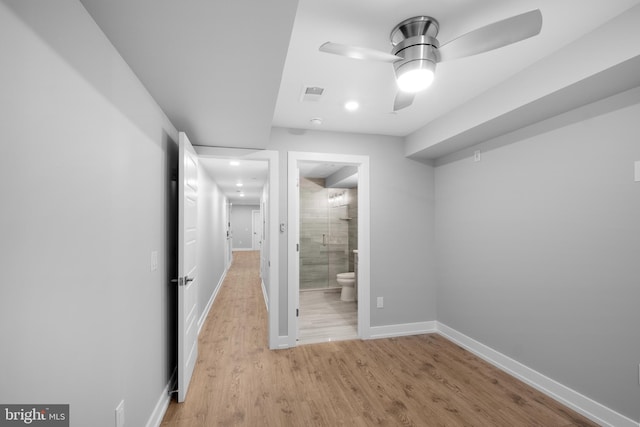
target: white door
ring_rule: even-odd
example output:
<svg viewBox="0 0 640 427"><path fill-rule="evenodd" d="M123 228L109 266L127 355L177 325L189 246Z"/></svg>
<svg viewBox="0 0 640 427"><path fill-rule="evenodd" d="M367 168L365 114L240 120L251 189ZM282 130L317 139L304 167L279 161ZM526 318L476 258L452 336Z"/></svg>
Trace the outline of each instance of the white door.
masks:
<svg viewBox="0 0 640 427"><path fill-rule="evenodd" d="M198 337L197 316L197 276L196 253L198 177L198 158L196 153L185 133L179 132L179 178L178 182L179 194L178 239L178 380L178 402L184 402L190 381L197 359L197 341Z"/></svg>
<svg viewBox="0 0 640 427"><path fill-rule="evenodd" d="M261 246L262 238L262 219L260 211L253 211L252 212L252 228L253 232L252 249L255 250L260 250Z"/></svg>
<svg viewBox="0 0 640 427"><path fill-rule="evenodd" d="M227 203L226 213L227 229L226 252L227 256L226 261L226 269L228 269L232 263L233 259L233 230L231 224L232 203Z"/></svg>

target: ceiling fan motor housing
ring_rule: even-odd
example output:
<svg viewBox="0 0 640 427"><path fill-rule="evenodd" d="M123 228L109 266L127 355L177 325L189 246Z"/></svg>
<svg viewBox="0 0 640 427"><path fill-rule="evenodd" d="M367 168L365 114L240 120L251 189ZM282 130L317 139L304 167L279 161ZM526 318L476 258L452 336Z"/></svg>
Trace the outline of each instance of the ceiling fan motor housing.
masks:
<svg viewBox="0 0 640 427"><path fill-rule="evenodd" d="M391 31L390 38L393 47L392 54L396 55L403 58L393 63L395 72L397 77L410 70L421 69L427 69L435 73L435 65L440 59L438 49L440 44L436 38L439 28L439 24L434 18L426 16L418 16L403 21L399 24Z"/></svg>

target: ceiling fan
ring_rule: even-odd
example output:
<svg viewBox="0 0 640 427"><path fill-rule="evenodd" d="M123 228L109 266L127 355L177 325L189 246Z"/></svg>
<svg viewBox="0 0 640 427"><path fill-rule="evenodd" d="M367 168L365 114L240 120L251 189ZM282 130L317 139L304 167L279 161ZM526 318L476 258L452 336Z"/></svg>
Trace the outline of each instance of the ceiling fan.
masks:
<svg viewBox="0 0 640 427"><path fill-rule="evenodd" d="M393 65L399 90L394 101L394 112L411 105L416 93L427 88L433 81L436 63L486 52L532 37L540 33L542 25L542 14L538 8L485 26L472 31L441 45L436 38L439 30L438 20L428 16L417 16L404 20L394 27L390 34L390 40L393 47L390 53L367 48L327 42L320 46L319 51L358 59L393 63Z"/></svg>

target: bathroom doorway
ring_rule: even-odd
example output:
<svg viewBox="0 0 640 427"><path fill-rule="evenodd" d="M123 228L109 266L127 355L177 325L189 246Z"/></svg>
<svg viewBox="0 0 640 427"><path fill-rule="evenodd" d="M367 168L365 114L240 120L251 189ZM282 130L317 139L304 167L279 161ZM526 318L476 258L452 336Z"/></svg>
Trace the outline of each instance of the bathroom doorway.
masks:
<svg viewBox="0 0 640 427"><path fill-rule="evenodd" d="M295 310L289 321L291 345L366 337L369 329L368 232L368 157L312 153L289 153L289 236L290 244L289 271L289 296Z"/></svg>

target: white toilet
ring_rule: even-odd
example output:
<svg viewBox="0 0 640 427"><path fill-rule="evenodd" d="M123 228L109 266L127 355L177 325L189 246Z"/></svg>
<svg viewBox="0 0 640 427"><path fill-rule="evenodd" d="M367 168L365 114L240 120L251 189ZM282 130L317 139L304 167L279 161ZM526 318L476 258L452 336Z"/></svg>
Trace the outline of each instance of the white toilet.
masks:
<svg viewBox="0 0 640 427"><path fill-rule="evenodd" d="M355 272L346 272L337 274L337 283L342 287L341 296L342 301L356 301L355 278Z"/></svg>

